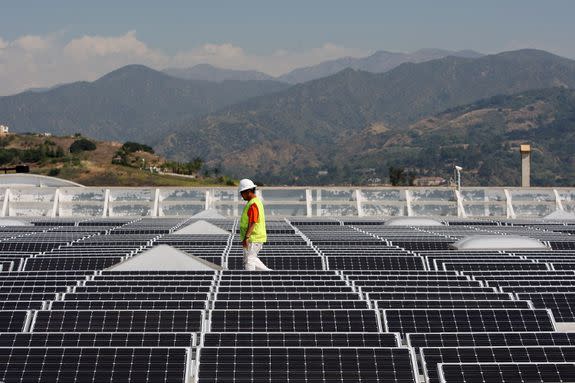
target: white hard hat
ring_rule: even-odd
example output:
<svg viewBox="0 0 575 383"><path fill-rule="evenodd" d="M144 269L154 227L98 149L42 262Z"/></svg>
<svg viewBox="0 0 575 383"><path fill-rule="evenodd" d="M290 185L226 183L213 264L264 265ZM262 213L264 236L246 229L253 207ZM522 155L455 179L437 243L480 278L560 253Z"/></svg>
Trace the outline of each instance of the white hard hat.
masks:
<svg viewBox="0 0 575 383"><path fill-rule="evenodd" d="M251 189L256 188L256 186L253 181L252 181L249 179L241 179L239 183L238 192L240 193L243 191Z"/></svg>

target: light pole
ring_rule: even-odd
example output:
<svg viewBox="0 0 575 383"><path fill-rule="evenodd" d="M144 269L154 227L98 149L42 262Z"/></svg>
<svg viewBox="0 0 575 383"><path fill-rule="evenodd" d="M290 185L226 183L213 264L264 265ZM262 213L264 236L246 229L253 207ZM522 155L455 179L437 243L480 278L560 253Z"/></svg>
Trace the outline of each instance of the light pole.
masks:
<svg viewBox="0 0 575 383"><path fill-rule="evenodd" d="M455 168L457 175L457 190L460 191L461 187L461 170L463 170L463 168L459 166L456 165Z"/></svg>

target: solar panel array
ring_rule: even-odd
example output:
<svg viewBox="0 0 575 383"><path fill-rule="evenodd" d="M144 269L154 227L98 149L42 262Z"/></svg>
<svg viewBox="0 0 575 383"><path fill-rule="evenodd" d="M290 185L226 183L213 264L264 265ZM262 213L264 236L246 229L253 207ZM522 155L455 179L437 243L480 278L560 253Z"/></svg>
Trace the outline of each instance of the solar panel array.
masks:
<svg viewBox="0 0 575 383"><path fill-rule="evenodd" d="M312 219L270 220L268 242L259 256L273 272L245 272L243 266L237 219L204 219L230 234L176 234L178 229L196 220L161 218L67 220L42 218L33 221L34 227L0 227L0 381L237 382L334 382L338 381L417 382L422 376L429 382L517 381L518 377L572 381L575 359L575 333L561 331L564 322L575 322L575 225L521 221L487 221L455 220L443 226L419 227L386 227L381 220ZM106 268L131 258L156 245L168 245L224 267L224 271L111 271ZM531 236L550 244L552 251L451 250L449 245L462 237L478 234Z"/></svg>

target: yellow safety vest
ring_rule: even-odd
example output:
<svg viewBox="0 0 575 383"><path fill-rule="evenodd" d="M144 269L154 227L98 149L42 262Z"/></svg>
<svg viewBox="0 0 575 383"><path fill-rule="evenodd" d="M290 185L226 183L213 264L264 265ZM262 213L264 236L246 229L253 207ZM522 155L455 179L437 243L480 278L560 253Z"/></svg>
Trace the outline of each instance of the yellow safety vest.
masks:
<svg viewBox="0 0 575 383"><path fill-rule="evenodd" d="M254 230L252 232L250 236L249 241L253 243L265 243L267 240L267 236L265 218L264 208L259 198L253 197L245 206L241 216L240 223L240 240L244 241L247 230L249 226L249 222L248 211L251 205L256 204L258 211L258 220L255 224Z"/></svg>

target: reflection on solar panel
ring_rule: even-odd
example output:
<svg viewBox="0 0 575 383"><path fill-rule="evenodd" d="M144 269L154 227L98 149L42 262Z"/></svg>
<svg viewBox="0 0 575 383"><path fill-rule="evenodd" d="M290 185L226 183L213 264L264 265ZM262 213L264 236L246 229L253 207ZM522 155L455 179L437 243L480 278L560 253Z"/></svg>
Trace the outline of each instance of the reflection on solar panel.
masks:
<svg viewBox="0 0 575 383"><path fill-rule="evenodd" d="M428 382L433 383L439 382L437 367L438 363L472 363L495 362L499 363L510 362L575 362L575 347L569 346L537 346L529 347L513 346L511 347L489 347L425 348L421 348L421 355L424 365L424 370L425 374L428 378Z"/></svg>
<svg viewBox="0 0 575 383"><path fill-rule="evenodd" d="M442 363L437 366L441 382L446 383L483 383L487 382L500 383L527 382L551 383L564 382L571 382L575 381L575 363L483 363L479 364L467 363Z"/></svg>
<svg viewBox="0 0 575 383"><path fill-rule="evenodd" d="M413 357L409 350L405 348L220 348L206 347L201 349L199 363L199 381L203 383L218 382L318 382L416 382Z"/></svg>
<svg viewBox="0 0 575 383"><path fill-rule="evenodd" d="M181 382L185 380L186 372L186 362L188 350L184 348L0 348L0 381L11 382L18 381L33 382L80 382L87 381L126 382Z"/></svg>

